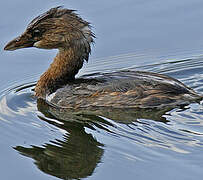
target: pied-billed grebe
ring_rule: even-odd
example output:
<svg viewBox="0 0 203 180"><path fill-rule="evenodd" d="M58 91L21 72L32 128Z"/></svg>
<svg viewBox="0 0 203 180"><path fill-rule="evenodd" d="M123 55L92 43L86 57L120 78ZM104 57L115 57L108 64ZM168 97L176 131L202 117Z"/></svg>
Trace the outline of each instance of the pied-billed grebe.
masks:
<svg viewBox="0 0 203 180"><path fill-rule="evenodd" d="M148 108L168 106L173 106L183 104L187 104L202 98L202 97L186 86L177 80L167 76L149 72L133 71L121 71L109 73L100 73L82 77L75 80L75 76L82 67L85 60L88 61L89 56L91 49L90 45L93 41L94 35L91 30L90 24L79 17L74 10L65 9L61 7L57 7L49 10L31 21L24 33L7 44L4 49L7 50L14 50L29 47L34 47L46 49L59 49L59 51L53 62L45 73L39 79L35 88L35 95L39 98L45 98L52 93L56 91L51 101L59 105L74 108L100 107L130 108L135 107Z"/></svg>

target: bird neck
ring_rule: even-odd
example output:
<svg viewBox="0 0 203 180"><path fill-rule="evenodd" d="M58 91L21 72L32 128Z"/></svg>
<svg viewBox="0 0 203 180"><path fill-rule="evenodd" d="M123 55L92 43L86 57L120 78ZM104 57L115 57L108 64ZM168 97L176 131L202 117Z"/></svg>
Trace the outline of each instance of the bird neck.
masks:
<svg viewBox="0 0 203 180"><path fill-rule="evenodd" d="M75 76L82 67L84 62L83 58L80 53L80 50L76 48L69 48L67 49L60 49L53 62L45 73L42 74L35 88L35 94L37 97L41 97L45 98L48 94L52 93L58 89L60 87L66 84L67 82L75 80Z"/></svg>

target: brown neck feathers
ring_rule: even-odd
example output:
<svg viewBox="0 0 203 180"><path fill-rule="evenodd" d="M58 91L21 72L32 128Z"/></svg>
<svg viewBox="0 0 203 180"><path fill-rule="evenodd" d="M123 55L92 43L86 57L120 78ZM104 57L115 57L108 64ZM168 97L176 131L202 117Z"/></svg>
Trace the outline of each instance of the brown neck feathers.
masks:
<svg viewBox="0 0 203 180"><path fill-rule="evenodd" d="M46 97L46 95L52 93L58 89L60 87L66 84L67 82L75 80L75 76L82 67L83 66L84 58L81 54L79 49L73 48L69 48L67 49L63 49L59 50L59 51L53 62L45 73L41 75L41 76L35 88L35 92L37 97Z"/></svg>

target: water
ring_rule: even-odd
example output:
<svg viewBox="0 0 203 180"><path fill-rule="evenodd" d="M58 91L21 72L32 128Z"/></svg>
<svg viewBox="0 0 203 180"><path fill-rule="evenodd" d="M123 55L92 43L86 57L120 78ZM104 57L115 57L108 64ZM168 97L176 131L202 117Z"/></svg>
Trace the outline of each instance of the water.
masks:
<svg viewBox="0 0 203 180"><path fill-rule="evenodd" d="M107 72L119 69L135 69L163 73L177 78L203 95L203 58L202 53L203 41L202 30L203 4L202 0L169 1L153 0L149 1L131 0L120 0L112 3L106 0L97 2L87 1L43 1L36 0L34 4L28 1L20 0L15 2L8 0L2 3L0 14L1 18L1 26L0 57L1 61L0 72L0 128L1 136L0 141L1 151L0 159L1 179L7 180L14 179L28 179L32 180L39 179L108 179L185 179L202 179L203 155L202 151L203 143L203 102L191 104L183 108L168 109L156 112L148 110L137 111L124 110L115 112L103 111L103 116L87 115L75 112L68 114L58 111L53 107L51 115L44 102L37 102L33 95L33 88L37 79L46 68L57 52L31 48L7 53L2 50L6 42L20 34L32 18L50 8L62 4L66 7L79 10L79 15L92 22L97 39L89 63L85 65L79 75L100 71ZM37 110L45 106L45 111L41 112Z"/></svg>

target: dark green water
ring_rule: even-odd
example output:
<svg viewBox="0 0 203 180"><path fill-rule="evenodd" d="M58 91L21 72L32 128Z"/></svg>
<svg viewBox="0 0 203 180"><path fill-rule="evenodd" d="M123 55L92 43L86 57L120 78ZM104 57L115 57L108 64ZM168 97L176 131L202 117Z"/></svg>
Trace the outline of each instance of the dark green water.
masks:
<svg viewBox="0 0 203 180"><path fill-rule="evenodd" d="M183 108L168 109L156 112L151 110L135 111L124 110L115 112L105 111L101 117L91 114L71 113L67 115L52 108L56 118L45 111L39 112L40 106L32 95L33 86L40 75L48 66L57 52L35 49L27 49L11 52L3 52L5 43L21 33L32 18L50 8L62 4L68 8L77 9L79 14L87 20L92 22L97 39L89 62L80 73L81 74L103 71L109 72L118 69L133 69L164 73L180 80L203 95L203 39L202 32L203 4L202 0L184 1L167 0L163 1L119 0L115 2L103 1L57 1L28 1L22 0L13 2L9 0L2 3L0 14L1 18L0 65L0 130L1 134L0 139L0 179L8 180L15 179L45 180L60 179L94 179L98 180L149 179L182 180L201 179L203 175L203 102L191 104Z"/></svg>

